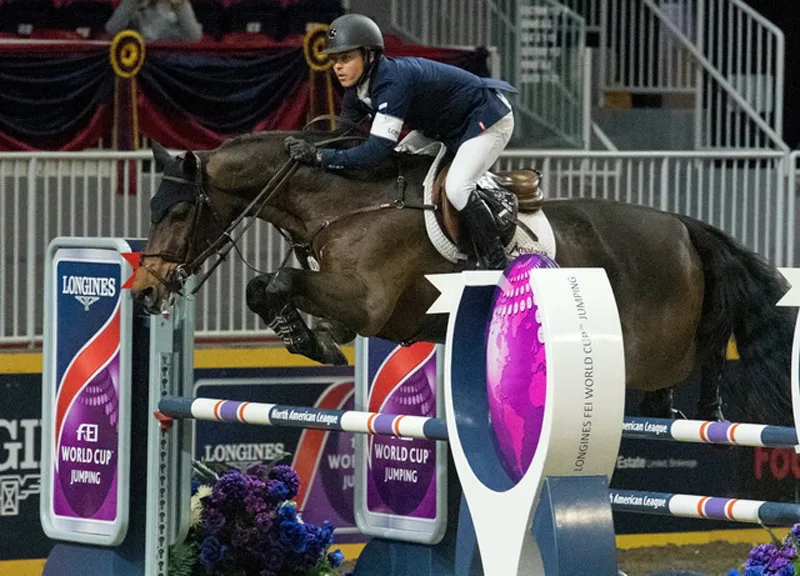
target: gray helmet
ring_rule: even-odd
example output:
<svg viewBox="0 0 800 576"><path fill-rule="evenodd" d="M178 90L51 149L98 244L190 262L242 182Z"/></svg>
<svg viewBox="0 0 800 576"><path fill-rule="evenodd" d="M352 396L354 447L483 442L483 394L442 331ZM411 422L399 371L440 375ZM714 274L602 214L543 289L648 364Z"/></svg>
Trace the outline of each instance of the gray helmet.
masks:
<svg viewBox="0 0 800 576"><path fill-rule="evenodd" d="M359 14L346 14L335 19L330 25L323 54L337 54L347 52L361 48L384 51L384 45L383 36L380 29L372 19Z"/></svg>

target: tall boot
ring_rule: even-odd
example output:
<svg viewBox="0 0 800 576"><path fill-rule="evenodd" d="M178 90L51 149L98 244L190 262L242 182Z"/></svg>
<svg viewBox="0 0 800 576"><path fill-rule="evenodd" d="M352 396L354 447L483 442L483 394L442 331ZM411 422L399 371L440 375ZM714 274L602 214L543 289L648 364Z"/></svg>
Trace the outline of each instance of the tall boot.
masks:
<svg viewBox="0 0 800 576"><path fill-rule="evenodd" d="M464 223L467 225L481 268L504 270L507 263L505 251L496 229L494 218L484 201L478 196L477 192L472 192L466 205L461 211Z"/></svg>

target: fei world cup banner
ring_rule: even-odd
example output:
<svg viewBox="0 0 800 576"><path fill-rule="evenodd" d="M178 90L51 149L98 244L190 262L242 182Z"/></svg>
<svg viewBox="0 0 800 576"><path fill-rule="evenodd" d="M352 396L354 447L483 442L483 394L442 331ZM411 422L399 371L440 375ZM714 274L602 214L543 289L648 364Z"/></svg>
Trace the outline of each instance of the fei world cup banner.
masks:
<svg viewBox="0 0 800 576"><path fill-rule="evenodd" d="M48 251L45 294L46 322L43 373L43 414L42 495L40 513L45 533L52 538L103 545L113 545L123 540L127 529L127 513L129 457L130 331L130 296L120 288L130 272L119 252L131 252L130 246L122 240L98 239L98 247L86 246L86 239L81 239L82 247L71 246L69 239L56 239Z"/></svg>
<svg viewBox="0 0 800 576"><path fill-rule="evenodd" d="M446 443L433 440L401 438L386 436L358 436L356 440L356 459L355 510L358 527L364 534L430 544L438 543L446 528ZM409 346L402 346L377 338L358 338L356 344L356 409L370 412L427 417L443 417L443 406L437 400L441 393L441 348L431 343L419 342Z"/></svg>

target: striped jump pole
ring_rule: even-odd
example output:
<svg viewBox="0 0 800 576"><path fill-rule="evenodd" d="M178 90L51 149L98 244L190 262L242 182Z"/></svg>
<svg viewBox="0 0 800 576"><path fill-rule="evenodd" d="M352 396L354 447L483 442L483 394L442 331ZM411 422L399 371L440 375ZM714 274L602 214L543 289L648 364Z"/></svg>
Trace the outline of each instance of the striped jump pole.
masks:
<svg viewBox="0 0 800 576"><path fill-rule="evenodd" d="M177 396L164 396L159 403L160 413L173 418L344 431L356 433L423 439L449 440L444 419L355 411L344 411L287 405ZM800 504L786 503L633 490L609 489L609 497L613 511L721 520L772 525L790 525L800 521ZM795 445L794 429L750 424L638 418L625 418L626 437L690 442L772 447L788 447ZM729 431L726 436L719 433L724 428Z"/></svg>
<svg viewBox="0 0 800 576"><path fill-rule="evenodd" d="M711 519L780 526L789 526L800 521L800 504L692 495L630 490L610 489L609 494L611 506L614 511L705 519Z"/></svg>
<svg viewBox="0 0 800 576"><path fill-rule="evenodd" d="M175 396L164 396L159 404L161 413L174 418L246 423L250 424L336 430L374 435L383 435L423 439L448 440L446 425L444 419L355 411L344 411L285 405ZM754 424L691 420L676 420L636 417L625 417L623 425L623 438L774 448L790 448L798 444L795 428Z"/></svg>
<svg viewBox="0 0 800 576"><path fill-rule="evenodd" d="M420 439L447 440L448 436L445 421L437 418L356 411L346 411L287 405L177 396L164 396L159 403L159 411L166 416L179 419L191 419L260 425L345 431L357 433Z"/></svg>
<svg viewBox="0 0 800 576"><path fill-rule="evenodd" d="M727 422L690 420L677 420L634 417L625 417L623 425L623 437L627 438L698 443L759 447L782 448L795 447L798 443L796 428L776 426Z"/></svg>

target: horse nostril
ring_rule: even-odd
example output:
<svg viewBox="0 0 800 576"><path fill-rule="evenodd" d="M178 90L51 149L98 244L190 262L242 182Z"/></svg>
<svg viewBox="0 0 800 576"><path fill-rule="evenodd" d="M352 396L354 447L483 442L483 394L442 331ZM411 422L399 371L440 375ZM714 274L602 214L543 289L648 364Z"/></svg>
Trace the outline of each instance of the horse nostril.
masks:
<svg viewBox="0 0 800 576"><path fill-rule="evenodd" d="M153 287L146 287L137 292L135 297L138 302L143 304L148 305L152 302L154 291Z"/></svg>

